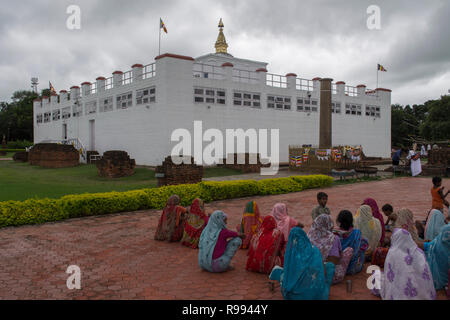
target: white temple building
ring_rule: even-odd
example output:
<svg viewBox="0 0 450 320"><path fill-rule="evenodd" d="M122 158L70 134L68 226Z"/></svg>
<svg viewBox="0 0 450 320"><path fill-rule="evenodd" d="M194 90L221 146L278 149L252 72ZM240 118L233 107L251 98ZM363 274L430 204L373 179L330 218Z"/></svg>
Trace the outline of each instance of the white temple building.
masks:
<svg viewBox="0 0 450 320"><path fill-rule="evenodd" d="M34 143L50 141L77 141L77 146L83 150L103 152L110 150L124 150L140 165L159 165L169 155L177 142L171 141L172 132L181 127L193 132L194 121L201 120L203 124L203 131L213 127L225 133L225 129L279 129L279 159L282 164L289 161L289 145L319 144L320 78L309 80L300 78L290 70L286 75L275 75L268 72L268 63L237 58L227 52L227 45L223 32L223 23L219 21L220 32L215 46L216 52L194 58L187 56L167 53L156 57L154 62L146 65L134 64L129 72L115 71L110 78L98 77L94 83L84 82L80 86L72 86L69 92L62 90L58 96L55 92L49 97L43 97L34 101ZM366 156L390 157L391 147L391 90L380 88L368 91L365 85L349 86L341 81L332 84L332 145L361 145Z"/></svg>

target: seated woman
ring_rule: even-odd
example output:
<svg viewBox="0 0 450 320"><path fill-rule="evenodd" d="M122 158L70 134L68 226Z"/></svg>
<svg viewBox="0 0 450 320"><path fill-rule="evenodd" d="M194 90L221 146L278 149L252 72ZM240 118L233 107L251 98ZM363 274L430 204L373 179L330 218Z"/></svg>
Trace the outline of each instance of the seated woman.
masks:
<svg viewBox="0 0 450 320"><path fill-rule="evenodd" d="M385 230L385 226L384 219L382 215L379 210L377 203L374 199L370 198L366 198L363 202L362 205L367 205L371 207L373 217L379 220L380 222L381 228L381 232L380 245L384 247Z"/></svg>
<svg viewBox="0 0 450 320"><path fill-rule="evenodd" d="M246 270L251 271L269 274L275 265L283 266L282 248L284 247L284 237L281 231L276 228L277 226L274 217L269 215L265 217L262 223L261 228L257 235L253 236L249 249Z"/></svg>
<svg viewBox="0 0 450 320"><path fill-rule="evenodd" d="M199 264L201 268L210 272L224 272L230 269L234 269L230 265L231 260L242 243L241 238L245 238L245 234L239 234L226 228L227 220L226 214L221 211L215 211L210 217L207 225L200 236L199 247Z"/></svg>
<svg viewBox="0 0 450 320"><path fill-rule="evenodd" d="M208 217L202 200L197 198L192 203L186 215L185 221L183 239L182 237L181 243L186 246L190 247L194 249L198 248L198 244L201 234L203 230L206 226L208 221Z"/></svg>
<svg viewBox="0 0 450 320"><path fill-rule="evenodd" d="M180 240L183 235L185 214L187 210L183 207L179 205L182 201L178 195L172 195L168 200L164 208L157 227L154 238L156 240L164 241L165 240L172 242L180 241Z"/></svg>
<svg viewBox="0 0 450 320"><path fill-rule="evenodd" d="M423 252L413 240L409 232L402 228L395 228L392 235L390 248L385 262L384 271L380 273L379 283L375 280L375 286L371 293L381 297L384 300L434 300L436 297L436 292L434 286L431 272Z"/></svg>
<svg viewBox="0 0 450 320"><path fill-rule="evenodd" d="M435 209L431 210L430 215L428 218L427 223L425 229L425 240L431 241L432 240L441 232L443 227L446 225L446 221L443 212L439 210Z"/></svg>
<svg viewBox="0 0 450 320"><path fill-rule="evenodd" d="M390 230L386 230L385 237L384 246L382 247L377 247L374 251L371 258L371 263L372 265L376 265L382 268L384 268L385 260L387 256L389 249L391 241L392 231L392 229L388 229Z"/></svg>
<svg viewBox="0 0 450 320"><path fill-rule="evenodd" d="M396 214L397 217L393 224L394 229L395 228L402 228L408 231L411 235L413 239L416 243L421 241L418 234L414 220L414 216L412 212L408 209L406 208L401 208Z"/></svg>
<svg viewBox="0 0 450 320"><path fill-rule="evenodd" d="M298 222L293 218L288 215L288 213L287 206L283 203L276 203L273 208L271 214L275 219L277 223L277 229L278 229L283 233L284 237L284 239L288 239L290 230L296 226L298 226L303 229L304 225L299 222Z"/></svg>
<svg viewBox="0 0 450 320"><path fill-rule="evenodd" d="M308 233L308 237L313 245L314 245L321 251L323 262L332 262L335 266L335 271L332 283L334 284L343 281L347 268L353 254L353 250L351 247L347 247L343 252L342 248L340 238L332 232L333 228L333 222L330 215L326 214L321 214L313 222L311 227Z"/></svg>
<svg viewBox="0 0 450 320"><path fill-rule="evenodd" d="M368 247L365 253L365 260L371 260L374 250L379 246L381 237L381 225L379 220L373 217L371 208L367 205L362 205L358 210L355 216L354 222L355 228L360 230L363 237L368 240Z"/></svg>
<svg viewBox="0 0 450 320"><path fill-rule="evenodd" d="M269 277L272 280L279 281L281 285L281 292L285 300L328 300L330 288L335 269L334 264L329 262L324 264L322 260L322 256L319 249L310 242L305 232L300 227L295 227L290 231L285 258L284 267L275 266Z"/></svg>
<svg viewBox="0 0 450 320"><path fill-rule="evenodd" d="M349 247L353 249L353 254L346 271L346 274L355 274L361 272L363 267L364 262L365 252L368 246L368 241L362 235L360 230L353 228L353 217L350 211L346 210L342 210L339 214L337 218L337 224L339 225L339 229L334 231L340 238L342 249L344 250Z"/></svg>
<svg viewBox="0 0 450 320"><path fill-rule="evenodd" d="M449 283L450 261L450 225L445 225L440 233L430 242L425 242L424 247L427 261L429 265L431 271L435 289L438 290L443 289Z"/></svg>
<svg viewBox="0 0 450 320"><path fill-rule="evenodd" d="M247 203L247 204L244 210L243 217L240 225L237 226L237 231L246 235L245 239L242 242L241 248L246 249L250 246L251 240L254 235L258 233L262 220L259 209L255 201L251 201Z"/></svg>

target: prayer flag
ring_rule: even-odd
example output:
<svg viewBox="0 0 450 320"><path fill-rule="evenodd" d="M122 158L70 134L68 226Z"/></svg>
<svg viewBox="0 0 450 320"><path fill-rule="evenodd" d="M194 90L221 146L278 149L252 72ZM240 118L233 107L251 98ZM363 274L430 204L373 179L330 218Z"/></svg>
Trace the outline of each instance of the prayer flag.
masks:
<svg viewBox="0 0 450 320"><path fill-rule="evenodd" d="M380 71L387 72L387 71L382 65L378 64L377 70Z"/></svg>
<svg viewBox="0 0 450 320"><path fill-rule="evenodd" d="M167 33L168 33L167 29L164 23L160 17L160 30L162 28L166 34Z"/></svg>

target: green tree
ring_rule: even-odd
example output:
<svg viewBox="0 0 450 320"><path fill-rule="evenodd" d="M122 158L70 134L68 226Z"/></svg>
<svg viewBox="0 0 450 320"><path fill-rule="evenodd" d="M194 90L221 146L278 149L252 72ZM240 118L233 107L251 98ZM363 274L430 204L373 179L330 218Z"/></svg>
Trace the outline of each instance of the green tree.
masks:
<svg viewBox="0 0 450 320"><path fill-rule="evenodd" d="M428 101L428 115L421 125L420 130L422 136L429 140L450 140L450 96L446 95L441 97L441 99L432 101Z"/></svg>

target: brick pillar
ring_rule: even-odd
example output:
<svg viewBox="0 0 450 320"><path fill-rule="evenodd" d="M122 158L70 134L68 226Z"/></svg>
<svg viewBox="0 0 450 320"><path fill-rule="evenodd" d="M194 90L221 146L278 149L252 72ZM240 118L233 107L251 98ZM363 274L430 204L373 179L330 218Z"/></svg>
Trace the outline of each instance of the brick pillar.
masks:
<svg viewBox="0 0 450 320"><path fill-rule="evenodd" d="M331 85L332 79L328 78L320 79L320 118L319 141L319 148L324 149L328 149L332 147L332 116L331 105L332 89Z"/></svg>

